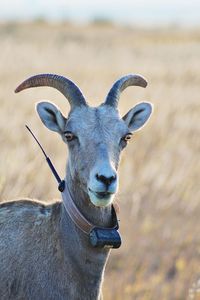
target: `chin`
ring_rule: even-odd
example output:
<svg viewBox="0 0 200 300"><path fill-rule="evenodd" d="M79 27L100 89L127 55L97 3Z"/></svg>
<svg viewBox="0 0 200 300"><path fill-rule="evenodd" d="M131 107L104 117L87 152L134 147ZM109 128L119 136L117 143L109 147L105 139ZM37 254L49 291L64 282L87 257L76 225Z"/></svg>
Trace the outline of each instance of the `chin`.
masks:
<svg viewBox="0 0 200 300"><path fill-rule="evenodd" d="M112 204L112 203L114 199L115 194L109 194L101 195L97 195L99 194L91 191L88 191L88 193L90 200L94 206L95 205L96 207L100 207L102 208L107 206L111 204Z"/></svg>

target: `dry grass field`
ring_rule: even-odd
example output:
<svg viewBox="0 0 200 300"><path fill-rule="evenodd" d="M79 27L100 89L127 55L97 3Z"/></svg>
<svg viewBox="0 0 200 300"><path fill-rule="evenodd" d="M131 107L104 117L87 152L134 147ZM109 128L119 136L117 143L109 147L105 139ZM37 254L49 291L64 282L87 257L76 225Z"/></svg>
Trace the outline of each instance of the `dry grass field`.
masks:
<svg viewBox="0 0 200 300"><path fill-rule="evenodd" d="M103 101L110 87L117 78L129 73L140 73L149 80L149 86L145 89L130 87L121 95L120 108L122 115L139 101L146 100L154 103L154 114L147 126L141 131L137 133L123 154L120 169L120 190L117 199L120 205L121 232L123 239L123 246L118 250L113 250L109 259L105 274L104 290L105 300L135 299L140 300L167 300L200 299L200 233L200 121L200 30L182 30L177 28L161 29L146 29L123 27L110 24L72 25L67 23L51 25L39 22L32 24L0 24L0 47L1 51L0 66L0 185L1 202L14 198L29 197L47 200L59 197L54 180L37 146L25 129L24 124L29 124L39 138L61 175L64 176L67 150L57 135L47 130L41 123L34 110L35 101L46 99L54 101L66 114L70 106L65 98L55 90L46 88L28 90L16 95L13 91L20 82L31 75L48 72L61 74L72 79L80 86L89 102L94 106Z"/></svg>

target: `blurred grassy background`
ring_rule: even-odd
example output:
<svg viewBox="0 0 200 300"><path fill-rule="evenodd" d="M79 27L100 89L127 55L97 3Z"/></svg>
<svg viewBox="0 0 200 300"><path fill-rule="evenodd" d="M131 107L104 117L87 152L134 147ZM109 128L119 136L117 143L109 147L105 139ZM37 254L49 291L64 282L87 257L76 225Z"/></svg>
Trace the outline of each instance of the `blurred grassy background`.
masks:
<svg viewBox="0 0 200 300"><path fill-rule="evenodd" d="M199 157L200 147L200 94L199 90L200 76L200 30L185 30L176 28L160 29L146 29L125 27L99 22L88 25L77 25L68 23L50 24L44 22L26 23L10 23L0 24L0 46L1 50L0 69L0 145L1 149L0 162L0 186L1 200L25 197L48 199L59 197L54 180L36 144L25 130L24 124L29 124L41 141L62 176L65 172L66 156L66 148L57 135L45 129L33 109L36 101L47 99L55 102L66 114L70 106L65 98L55 90L43 87L22 92L16 96L13 92L16 86L23 80L32 75L40 73L58 73L74 80L80 87L91 104L96 105L102 102L114 81L119 77L129 73L140 73L150 81L146 90L136 87L128 88L121 96L120 107L122 115L138 102L144 100L151 101L154 105L154 114L149 123L141 132L137 133L123 155L120 170L120 191L117 197L121 208L121 232L123 239L123 245L118 251L112 251L105 273L104 294L106 300L153 299L200 299L200 284L198 280L200 273L200 237L199 233L200 219L200 161Z"/></svg>

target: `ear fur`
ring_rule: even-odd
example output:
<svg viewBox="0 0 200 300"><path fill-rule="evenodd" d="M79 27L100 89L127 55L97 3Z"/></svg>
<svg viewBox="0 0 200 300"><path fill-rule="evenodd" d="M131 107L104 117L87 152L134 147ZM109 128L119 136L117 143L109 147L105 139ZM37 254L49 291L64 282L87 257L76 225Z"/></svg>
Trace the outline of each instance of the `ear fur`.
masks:
<svg viewBox="0 0 200 300"><path fill-rule="evenodd" d="M141 129L148 120L152 112L152 110L153 108L151 103L147 102L143 102L138 104L127 113L123 118L124 121L132 133L133 132L140 129Z"/></svg>
<svg viewBox="0 0 200 300"><path fill-rule="evenodd" d="M56 132L61 133L64 129L65 124L67 119L63 116L59 109L55 105L50 102L39 102L38 104L37 102L36 109L37 111L41 120L46 127L51 130Z"/></svg>

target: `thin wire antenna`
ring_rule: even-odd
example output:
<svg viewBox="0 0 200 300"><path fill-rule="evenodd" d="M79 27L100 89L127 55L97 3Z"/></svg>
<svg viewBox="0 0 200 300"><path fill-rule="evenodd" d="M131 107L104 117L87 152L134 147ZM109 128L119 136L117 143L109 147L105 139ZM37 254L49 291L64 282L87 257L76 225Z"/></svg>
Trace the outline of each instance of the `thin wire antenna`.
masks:
<svg viewBox="0 0 200 300"><path fill-rule="evenodd" d="M30 133L33 137L39 146L43 153L45 157L45 158L49 158L48 157L44 150L42 146L34 134L28 126L29 125L25 125L25 126Z"/></svg>
<svg viewBox="0 0 200 300"><path fill-rule="evenodd" d="M50 159L45 152L42 146L36 137L31 130L26 124L25 126L27 130L28 130L39 146L43 153L50 168L57 181L59 185L58 188L60 192L63 192L65 187L65 181L60 178L57 172Z"/></svg>

